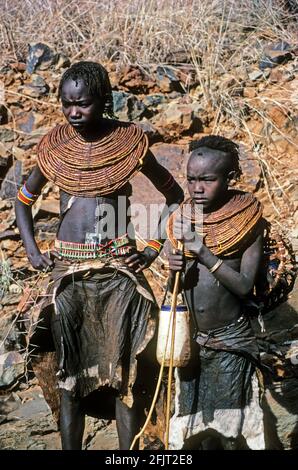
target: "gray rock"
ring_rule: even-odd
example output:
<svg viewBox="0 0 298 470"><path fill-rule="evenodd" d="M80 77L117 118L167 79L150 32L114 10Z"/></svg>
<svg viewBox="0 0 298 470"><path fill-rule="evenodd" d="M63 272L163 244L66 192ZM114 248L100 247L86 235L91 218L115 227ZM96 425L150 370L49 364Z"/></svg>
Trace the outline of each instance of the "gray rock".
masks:
<svg viewBox="0 0 298 470"><path fill-rule="evenodd" d="M40 75L36 74L32 74L31 79L31 84L36 87L46 87L47 85L47 84L44 78Z"/></svg>
<svg viewBox="0 0 298 470"><path fill-rule="evenodd" d="M6 388L12 385L24 374L25 370L25 365L23 357L19 353L15 351L11 351L0 356L0 388L2 387Z"/></svg>
<svg viewBox="0 0 298 470"><path fill-rule="evenodd" d="M5 177L1 186L0 195L1 199L11 198L15 198L17 193L18 189L22 182L22 170L23 166L21 161L16 161L12 167L9 170Z"/></svg>
<svg viewBox="0 0 298 470"><path fill-rule="evenodd" d="M268 78L270 74L270 71L263 72L262 70L256 70L250 73L249 74L249 78L251 81L255 81L262 78Z"/></svg>
<svg viewBox="0 0 298 470"><path fill-rule="evenodd" d="M39 98L43 96L48 94L49 90L49 86L46 83L42 78L37 76L38 78L36 80L26 84L22 87L22 92L28 96L30 96L34 98ZM40 85L38 84L34 84L36 83L40 83Z"/></svg>
<svg viewBox="0 0 298 470"><path fill-rule="evenodd" d="M293 58L291 51L291 47L290 44L283 40L275 43L265 48L263 57L259 65L260 70L263 70L267 68L271 69L275 67L280 64L284 64Z"/></svg>
<svg viewBox="0 0 298 470"><path fill-rule="evenodd" d="M61 449L60 438L56 425L49 411L43 412L37 412L31 410L30 418L26 416L19 416L17 412L10 413L9 421L0 426L0 449L12 450L43 450L45 449L50 450ZM34 397L31 403L35 403Z"/></svg>
<svg viewBox="0 0 298 470"><path fill-rule="evenodd" d="M28 114L27 112L26 114L22 120L18 123L19 129L26 133L29 134L33 131L34 125L35 123L34 114L31 110Z"/></svg>
<svg viewBox="0 0 298 470"><path fill-rule="evenodd" d="M151 145L156 142L162 140L162 138L160 134L153 124L148 120L146 119L142 119L139 123L138 121L138 126L141 127L144 132L147 136L149 140L149 145Z"/></svg>
<svg viewBox="0 0 298 470"><path fill-rule="evenodd" d="M26 136L26 137L22 143L20 143L19 148L24 149L22 150L27 150L33 147L38 144L42 136L44 136L50 129L45 127L41 127L36 130L33 130L30 135Z"/></svg>
<svg viewBox="0 0 298 470"><path fill-rule="evenodd" d="M2 130L0 127L0 141L3 142L12 142L16 139L16 135L14 131L11 129L3 128Z"/></svg>
<svg viewBox="0 0 298 470"><path fill-rule="evenodd" d="M175 91L183 92L184 91L177 76L174 69L170 67L166 66L158 66L156 70L156 82L161 91L166 93L170 92Z"/></svg>
<svg viewBox="0 0 298 470"><path fill-rule="evenodd" d="M298 378L292 378L290 379L285 379L280 382L274 382L267 386L265 394L263 397L262 404L264 411L265 437L266 449L275 450L298 450Z"/></svg>
<svg viewBox="0 0 298 470"><path fill-rule="evenodd" d="M203 131L203 123L202 119L204 112L196 102L185 104L178 101L173 101L165 107L163 107L163 112L159 114L154 118L153 123L159 130L161 134L170 135L175 137L187 134L191 134Z"/></svg>
<svg viewBox="0 0 298 470"><path fill-rule="evenodd" d="M1 312L0 319L0 343L2 343L11 324L11 323L15 317L15 313L7 313ZM5 353L4 345L2 345L0 351L0 355Z"/></svg>
<svg viewBox="0 0 298 470"><path fill-rule="evenodd" d="M120 120L125 121L132 121L139 120L145 116L147 109L143 102L137 99L134 95L124 92L117 91L113 91L113 96L114 110L115 114Z"/></svg>
<svg viewBox="0 0 298 470"><path fill-rule="evenodd" d="M115 421L110 422L110 421L88 417L87 416L86 421L85 434L83 444L83 449L88 450L116 450L119 448L118 439Z"/></svg>
<svg viewBox="0 0 298 470"><path fill-rule="evenodd" d="M160 94L156 93L157 94L152 94L146 95L144 99L143 100L144 105L149 109L156 108L160 105L167 102L167 99L164 94Z"/></svg>
<svg viewBox="0 0 298 470"><path fill-rule="evenodd" d="M47 69L57 62L58 58L58 54L47 45L43 43L36 43L34 44L29 44L29 51L28 56L26 60L26 71L31 74L38 68L42 70L46 70Z"/></svg>
<svg viewBox="0 0 298 470"><path fill-rule="evenodd" d="M257 188L260 183L262 173L261 168L259 162L256 158L251 158L250 154L246 153L245 147L240 146L240 164L243 175L241 179L241 183L238 183L239 189L243 189L244 191L248 191L252 192L256 191Z"/></svg>
<svg viewBox="0 0 298 470"><path fill-rule="evenodd" d="M0 153L0 168L1 176L6 173L6 172L11 165L12 163L12 157L10 153L4 154L4 151L3 154ZM4 145L0 143L0 147L2 145ZM0 152L1 152L1 148L0 148Z"/></svg>

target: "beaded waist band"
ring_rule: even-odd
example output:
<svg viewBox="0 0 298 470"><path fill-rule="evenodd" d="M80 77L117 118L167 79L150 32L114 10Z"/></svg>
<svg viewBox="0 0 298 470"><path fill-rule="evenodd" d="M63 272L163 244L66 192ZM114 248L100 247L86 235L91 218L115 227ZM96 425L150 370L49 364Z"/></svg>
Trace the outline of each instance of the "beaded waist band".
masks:
<svg viewBox="0 0 298 470"><path fill-rule="evenodd" d="M122 256L130 253L133 249L127 236L126 234L105 244L95 243L79 243L57 240L55 240L55 248L59 254L63 258L83 260L90 259L95 259L102 258L110 256Z"/></svg>

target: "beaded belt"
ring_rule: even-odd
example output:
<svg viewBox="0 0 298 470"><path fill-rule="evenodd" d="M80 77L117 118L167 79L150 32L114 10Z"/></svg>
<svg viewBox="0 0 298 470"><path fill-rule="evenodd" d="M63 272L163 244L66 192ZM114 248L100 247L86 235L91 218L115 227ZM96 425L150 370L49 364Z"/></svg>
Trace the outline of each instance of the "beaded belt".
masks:
<svg viewBox="0 0 298 470"><path fill-rule="evenodd" d="M122 256L130 253L133 248L129 243L129 239L127 238L127 234L126 234L116 239L112 240L106 244L103 245L98 243L79 243L57 240L55 240L55 247L59 254L61 256L65 258L82 260L89 259L96 259L105 257L110 256Z"/></svg>

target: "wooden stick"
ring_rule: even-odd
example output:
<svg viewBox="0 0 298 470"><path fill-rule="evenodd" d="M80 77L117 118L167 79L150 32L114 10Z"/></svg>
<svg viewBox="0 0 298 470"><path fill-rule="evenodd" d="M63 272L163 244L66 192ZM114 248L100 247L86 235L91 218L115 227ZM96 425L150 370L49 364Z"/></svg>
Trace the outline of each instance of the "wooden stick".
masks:
<svg viewBox="0 0 298 470"><path fill-rule="evenodd" d="M129 450L133 450L135 445L137 441L143 434L151 418L158 396L160 390L165 362L166 355L169 336L171 322L171 318L170 318L168 330L167 334L165 350L164 352L159 374L158 380L151 406L149 411L145 422L142 428L139 433L135 435ZM171 314L173 311L173 307L175 303L175 306L174 310L176 314L176 307L178 291L180 275L180 272L177 272L175 278L175 283L173 292L173 296L171 308ZM182 249L183 245L179 241L178 245L178 249ZM169 402L169 406L168 407L170 411L170 401L167 398L167 402ZM171 347L172 351L173 338L172 337ZM168 424L165 429L168 430ZM166 435L168 436L168 431L166 431ZM169 410L168 415L169 417ZM173 366L173 360L172 363ZM169 418L168 421L169 424Z"/></svg>
<svg viewBox="0 0 298 470"><path fill-rule="evenodd" d="M180 275L180 271L177 271L175 277L175 281L174 285L172 301L170 319L170 324L172 324L171 346L170 355L170 362L168 374L167 400L166 411L166 420L165 443L165 450L168 450L169 442L169 423L170 419L171 399L171 391L173 368L173 361L175 341L176 317L176 312L177 300L179 288ZM182 243L178 240L178 248L180 251L183 247Z"/></svg>

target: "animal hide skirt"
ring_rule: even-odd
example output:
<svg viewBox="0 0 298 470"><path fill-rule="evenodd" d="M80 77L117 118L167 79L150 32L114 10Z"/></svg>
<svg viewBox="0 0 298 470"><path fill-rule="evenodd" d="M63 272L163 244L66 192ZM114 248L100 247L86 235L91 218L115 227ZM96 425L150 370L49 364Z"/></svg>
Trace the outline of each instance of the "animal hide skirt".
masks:
<svg viewBox="0 0 298 470"><path fill-rule="evenodd" d="M128 407L133 404L133 389L137 375L137 356L143 352L154 335L157 309L153 294L143 274L134 274L114 259L113 263L103 263L99 261L77 263L62 261L57 261L54 269L51 274L51 280L39 310L39 316L42 328L37 327L32 339L33 343L38 346L37 351L41 342L39 337L44 336L43 318L47 318L55 348L58 367L57 373L59 389L67 390L76 397L84 397L104 386L114 388Z"/></svg>
<svg viewBox="0 0 298 470"><path fill-rule="evenodd" d="M259 403L259 389L255 369L255 362L257 355L257 347L252 335L252 331L246 318L242 317L236 323L220 329L210 331L209 334L197 334L192 362L185 368L176 369L176 383L175 412L170 423L170 449L177 449L186 448L192 442L199 446L206 437L216 437L225 449L239 448L264 449L263 413Z"/></svg>

